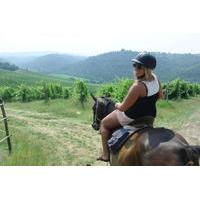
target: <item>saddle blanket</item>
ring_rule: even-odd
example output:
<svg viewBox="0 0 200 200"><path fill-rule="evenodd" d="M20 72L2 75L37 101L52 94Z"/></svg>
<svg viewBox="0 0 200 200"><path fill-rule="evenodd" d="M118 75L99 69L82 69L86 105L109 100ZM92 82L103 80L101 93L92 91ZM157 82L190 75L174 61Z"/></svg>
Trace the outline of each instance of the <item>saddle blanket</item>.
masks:
<svg viewBox="0 0 200 200"><path fill-rule="evenodd" d="M118 151L122 146L128 138L136 132L145 128L150 127L146 125L145 125L142 127L137 128L133 126L127 126L129 125L125 126L117 130L113 133L111 138L108 141L108 146L111 152L115 154L118 152Z"/></svg>

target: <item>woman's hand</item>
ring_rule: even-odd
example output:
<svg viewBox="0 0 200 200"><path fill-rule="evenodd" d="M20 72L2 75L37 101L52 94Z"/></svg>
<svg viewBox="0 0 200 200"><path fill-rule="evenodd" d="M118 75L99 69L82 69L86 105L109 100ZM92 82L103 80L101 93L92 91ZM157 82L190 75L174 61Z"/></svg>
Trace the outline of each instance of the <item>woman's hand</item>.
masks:
<svg viewBox="0 0 200 200"><path fill-rule="evenodd" d="M122 103L118 103L120 102L116 103L115 104L115 108L119 110L120 107Z"/></svg>

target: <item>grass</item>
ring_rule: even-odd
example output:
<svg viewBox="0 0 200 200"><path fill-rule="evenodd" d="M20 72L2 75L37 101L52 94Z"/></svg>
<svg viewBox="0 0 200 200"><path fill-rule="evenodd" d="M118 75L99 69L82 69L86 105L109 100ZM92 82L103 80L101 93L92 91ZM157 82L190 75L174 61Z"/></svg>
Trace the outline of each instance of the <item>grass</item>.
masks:
<svg viewBox="0 0 200 200"><path fill-rule="evenodd" d="M8 104L14 109L21 110L23 113L23 110L32 111L39 113L48 113L53 115L54 116L44 115L46 116L40 115L42 116L38 115L37 118L48 119L48 118L52 119L53 116L58 117L62 117L70 118L76 120L81 120L85 122L86 123L90 123L92 119L91 112L92 101L87 102L86 101L84 109L81 105L81 104L74 100L70 99L64 100L66 99L58 99L54 100L50 100L50 101L46 103L43 101L36 101L28 103L23 103L17 102ZM31 112L29 113L30 117L31 117Z"/></svg>
<svg viewBox="0 0 200 200"><path fill-rule="evenodd" d="M200 113L200 98L192 98L188 100L172 101L159 101L157 106L158 108L158 114L156 120L156 126L160 126L167 127L173 129L178 130L182 129L183 125L189 121L198 121L200 120L199 115L196 119L192 118L193 114L199 111Z"/></svg>
<svg viewBox="0 0 200 200"><path fill-rule="evenodd" d="M50 83L57 83L63 85L61 86L69 87L73 87L75 80L79 78L73 78L69 76L63 75L48 75L35 72L28 71L24 70L10 71L0 69L0 87L12 87L16 88L17 85L24 84L30 86L35 86L42 85L43 82ZM87 85L90 91L95 91L99 88L99 84L98 84L87 82Z"/></svg>
<svg viewBox="0 0 200 200"><path fill-rule="evenodd" d="M37 85L42 82L44 81L50 83L52 82L61 83L61 84L66 86L71 85L73 84L72 80L66 79L60 79L56 77L52 77L44 75L39 73L22 70L14 71L14 72L12 71L0 70L0 84L1 86L5 86L16 87L16 85L25 84L30 86Z"/></svg>
<svg viewBox="0 0 200 200"><path fill-rule="evenodd" d="M86 103L85 108L75 102L68 100L53 100L46 104L42 101L38 101L29 103L10 103L6 105L8 116L10 116L10 121L9 123L10 131L14 135L12 139L13 149L13 154L9 157L4 151L4 157L0 160L0 165L75 165L80 165L95 164L96 160L96 155L98 155L100 150L100 137L91 127L91 102Z"/></svg>
<svg viewBox="0 0 200 200"><path fill-rule="evenodd" d="M47 157L48 157L46 153L42 147L40 140L38 140L39 135L35 134L35 133L30 131L28 127L26 129L24 128L26 124L24 122L20 121L15 121L9 120L9 125L10 133L12 133L11 142L12 140L12 146L13 152L11 156L7 156L8 154L8 150L6 153L6 147L5 149L6 142L4 142L4 157L1 158L0 163L1 165L12 166L20 165L33 166L42 166L47 164Z"/></svg>
<svg viewBox="0 0 200 200"><path fill-rule="evenodd" d="M28 166L65 165L76 165L76 166L89 164L94 165L103 165L105 164L95 160L101 150L101 145L100 136L91 128L92 116L92 112L91 108L93 103L91 99L86 103L84 108L78 103L70 99L68 100L61 99L57 100L52 100L46 104L42 101L38 101L26 103L20 103L18 102L6 104L6 110L9 117L9 129L13 136L12 137L13 152L11 156L8 156L8 152L6 148L6 143L0 144L0 165L18 165ZM200 98L192 98L188 100L174 101L162 101L158 102L158 115L155 126L161 126L177 130L181 130L187 123L200 121ZM0 130L4 129L1 125Z"/></svg>

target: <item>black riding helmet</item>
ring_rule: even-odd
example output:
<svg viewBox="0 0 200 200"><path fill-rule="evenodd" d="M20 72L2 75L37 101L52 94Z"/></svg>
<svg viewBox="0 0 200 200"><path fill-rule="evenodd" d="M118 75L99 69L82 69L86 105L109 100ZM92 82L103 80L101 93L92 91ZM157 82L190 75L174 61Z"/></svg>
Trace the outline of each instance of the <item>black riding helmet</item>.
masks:
<svg viewBox="0 0 200 200"><path fill-rule="evenodd" d="M156 65L156 58L152 55L150 53L144 52L142 52L138 54L135 59L132 59L132 62L139 64L140 64L145 67L151 69L155 69Z"/></svg>

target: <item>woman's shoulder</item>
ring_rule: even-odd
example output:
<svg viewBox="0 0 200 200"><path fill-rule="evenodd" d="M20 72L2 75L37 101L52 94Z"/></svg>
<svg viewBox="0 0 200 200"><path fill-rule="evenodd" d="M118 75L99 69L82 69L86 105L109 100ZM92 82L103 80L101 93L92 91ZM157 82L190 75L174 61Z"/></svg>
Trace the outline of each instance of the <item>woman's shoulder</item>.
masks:
<svg viewBox="0 0 200 200"><path fill-rule="evenodd" d="M142 96L145 96L146 94L146 87L142 81L138 80L137 79L133 85L133 87L134 91L139 93L141 97Z"/></svg>
<svg viewBox="0 0 200 200"><path fill-rule="evenodd" d="M146 81L140 80L136 80L134 84L133 85L141 87L143 84L144 86L144 82Z"/></svg>
<svg viewBox="0 0 200 200"><path fill-rule="evenodd" d="M138 88L142 87L143 86L143 82L140 80L136 80L133 84L132 86Z"/></svg>

